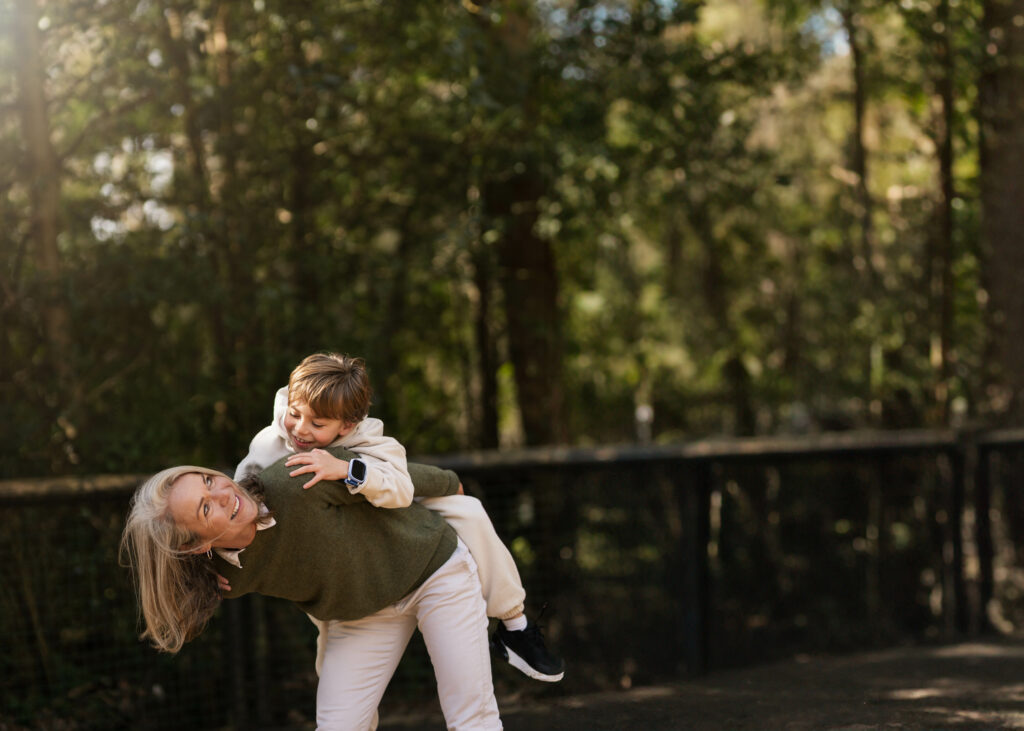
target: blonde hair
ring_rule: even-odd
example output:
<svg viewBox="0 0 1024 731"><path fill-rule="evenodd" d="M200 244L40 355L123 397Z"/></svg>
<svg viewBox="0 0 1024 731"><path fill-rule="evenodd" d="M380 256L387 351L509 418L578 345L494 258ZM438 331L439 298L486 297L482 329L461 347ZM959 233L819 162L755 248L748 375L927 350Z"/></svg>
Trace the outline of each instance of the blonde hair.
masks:
<svg viewBox="0 0 1024 731"><path fill-rule="evenodd" d="M156 648L171 653L177 653L184 644L200 633L220 603L215 572L210 561L189 551L188 547L199 539L195 534L176 525L168 507L168 498L176 480L188 473L222 475L217 471L195 466L178 466L161 471L144 482L133 495L120 545L121 561L132 568L142 616L146 626L141 638L150 640Z"/></svg>
<svg viewBox="0 0 1024 731"><path fill-rule="evenodd" d="M355 424L366 418L371 401L372 390L363 359L334 353L316 353L305 358L291 373L288 386L288 404L299 402L306 403L316 416L327 419L338 419L347 424Z"/></svg>

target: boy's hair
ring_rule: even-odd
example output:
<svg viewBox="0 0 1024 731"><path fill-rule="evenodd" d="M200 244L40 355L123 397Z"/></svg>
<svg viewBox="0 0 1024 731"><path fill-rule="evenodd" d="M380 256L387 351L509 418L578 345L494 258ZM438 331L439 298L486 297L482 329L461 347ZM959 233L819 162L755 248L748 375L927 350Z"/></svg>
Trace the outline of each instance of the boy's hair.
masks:
<svg viewBox="0 0 1024 731"><path fill-rule="evenodd" d="M371 401L372 391L363 359L333 353L316 353L305 358L291 373L288 385L288 404L300 401L308 405L315 415L327 419L339 419L346 424L355 424L366 418Z"/></svg>

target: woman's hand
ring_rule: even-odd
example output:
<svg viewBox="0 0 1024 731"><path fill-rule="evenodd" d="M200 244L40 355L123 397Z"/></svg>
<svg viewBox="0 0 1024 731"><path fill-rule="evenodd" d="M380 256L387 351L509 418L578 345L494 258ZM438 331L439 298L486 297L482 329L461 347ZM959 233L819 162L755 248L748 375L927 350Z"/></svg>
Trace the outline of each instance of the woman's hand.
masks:
<svg viewBox="0 0 1024 731"><path fill-rule="evenodd" d="M289 476L294 477L302 474L313 473L314 477L302 486L305 490L322 480L344 480L348 475L348 462L334 457L324 450L318 448L307 452L298 453L291 456L284 464L289 467L299 465L303 466L290 472Z"/></svg>

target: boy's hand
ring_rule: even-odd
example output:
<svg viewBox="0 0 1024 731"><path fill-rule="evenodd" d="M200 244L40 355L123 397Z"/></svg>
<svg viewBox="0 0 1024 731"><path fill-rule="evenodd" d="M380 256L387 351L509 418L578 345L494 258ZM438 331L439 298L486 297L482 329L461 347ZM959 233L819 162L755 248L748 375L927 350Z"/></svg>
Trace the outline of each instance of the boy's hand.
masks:
<svg viewBox="0 0 1024 731"><path fill-rule="evenodd" d="M348 462L334 457L324 450L319 448L293 455L284 464L289 467L297 465L304 465L288 473L293 477L308 473L314 473L314 478L302 485L305 490L322 480L344 480L348 475Z"/></svg>
<svg viewBox="0 0 1024 731"><path fill-rule="evenodd" d="M219 574L216 574L218 589L220 592L225 593L230 592L231 588L227 578Z"/></svg>

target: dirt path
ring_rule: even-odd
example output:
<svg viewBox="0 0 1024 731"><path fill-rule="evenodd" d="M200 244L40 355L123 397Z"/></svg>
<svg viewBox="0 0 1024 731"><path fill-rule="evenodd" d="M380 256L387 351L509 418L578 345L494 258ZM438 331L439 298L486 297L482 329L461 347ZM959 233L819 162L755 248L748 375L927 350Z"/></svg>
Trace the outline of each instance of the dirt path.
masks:
<svg viewBox="0 0 1024 731"><path fill-rule="evenodd" d="M503 721L508 731L559 729L646 731L672 730L705 731L908 731L1024 729L1024 641L997 639L933 647L900 648L851 656L803 658L765 666L715 673L695 681L619 692L567 697L538 703L501 699ZM444 728L439 718L429 722L385 718L380 729Z"/></svg>

